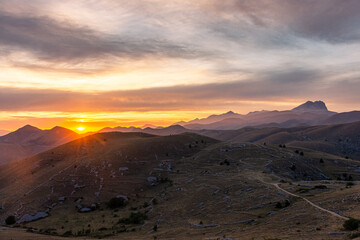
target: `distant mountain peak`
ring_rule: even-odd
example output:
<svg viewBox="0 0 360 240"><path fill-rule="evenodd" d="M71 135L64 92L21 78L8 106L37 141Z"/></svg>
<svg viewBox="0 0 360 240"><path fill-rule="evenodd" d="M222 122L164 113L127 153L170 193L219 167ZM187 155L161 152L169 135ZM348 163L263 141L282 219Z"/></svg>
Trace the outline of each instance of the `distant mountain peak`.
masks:
<svg viewBox="0 0 360 240"><path fill-rule="evenodd" d="M234 114L234 112L230 110L231 111L229 111L225 114Z"/></svg>
<svg viewBox="0 0 360 240"><path fill-rule="evenodd" d="M291 110L302 111L328 111L328 110L324 102L322 101L307 101L306 103L302 104L297 107L296 107Z"/></svg>
<svg viewBox="0 0 360 240"><path fill-rule="evenodd" d="M40 129L31 125L28 124L16 130L17 131L41 131Z"/></svg>
<svg viewBox="0 0 360 240"><path fill-rule="evenodd" d="M141 129L150 128L156 128L158 127L152 124L146 124L140 127Z"/></svg>

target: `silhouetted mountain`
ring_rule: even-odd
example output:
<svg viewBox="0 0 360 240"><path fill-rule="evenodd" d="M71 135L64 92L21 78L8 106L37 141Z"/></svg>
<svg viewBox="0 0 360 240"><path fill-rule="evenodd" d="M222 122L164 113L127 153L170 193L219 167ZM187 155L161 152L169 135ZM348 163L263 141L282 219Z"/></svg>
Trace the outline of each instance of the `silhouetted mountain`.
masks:
<svg viewBox="0 0 360 240"><path fill-rule="evenodd" d="M210 124L216 122L221 121L225 119L232 118L242 118L243 116L243 115L236 113L235 113L232 111L228 111L228 112L223 114L217 115L212 115L206 118L199 119L197 118L193 120L186 122L183 121L175 123L174 125L181 125L183 126L191 124Z"/></svg>
<svg viewBox="0 0 360 240"><path fill-rule="evenodd" d="M264 110L251 112L246 115L237 114L231 111L220 115L212 115L207 118L201 119L197 119L187 122L180 122L179 124L189 129L197 130L204 129L224 130L237 129L248 126L259 126L269 124L280 127L289 127L309 125L316 125L324 123L324 121L337 113L328 110L324 102L320 101L309 101L291 110L283 111L268 111Z"/></svg>
<svg viewBox="0 0 360 240"><path fill-rule="evenodd" d="M150 128L154 128L155 129L160 127L150 124L146 124L140 127L141 129Z"/></svg>
<svg viewBox="0 0 360 240"><path fill-rule="evenodd" d="M328 111L328 110L324 102L320 101L311 102L313 101L307 101L306 103L299 105L299 106L292 109L294 111Z"/></svg>
<svg viewBox="0 0 360 240"><path fill-rule="evenodd" d="M171 126L163 128L156 127L156 128L147 127L143 129L142 128L130 127L129 128L125 127L104 128L99 131L100 133L103 132L141 132L150 134L161 135L166 136L164 135L177 134L191 131L179 125L171 125Z"/></svg>
<svg viewBox="0 0 360 240"><path fill-rule="evenodd" d="M104 128L98 131L98 132L102 133L100 132L141 132L142 130L141 128L137 128L132 126L130 127L123 127L120 126L116 127L112 127L114 128L108 127Z"/></svg>
<svg viewBox="0 0 360 240"><path fill-rule="evenodd" d="M329 118L325 119L323 123L326 124L330 124L345 123L349 123L353 122L360 121L360 111L351 111L353 112L348 112L340 113L330 116Z"/></svg>
<svg viewBox="0 0 360 240"><path fill-rule="evenodd" d="M17 159L28 157L36 154L40 152L45 151L54 147L60 145L78 138L79 136L78 134L68 129L61 127L55 127L49 130L42 130L30 125L25 126L15 131L1 137L0 138L0 164Z"/></svg>

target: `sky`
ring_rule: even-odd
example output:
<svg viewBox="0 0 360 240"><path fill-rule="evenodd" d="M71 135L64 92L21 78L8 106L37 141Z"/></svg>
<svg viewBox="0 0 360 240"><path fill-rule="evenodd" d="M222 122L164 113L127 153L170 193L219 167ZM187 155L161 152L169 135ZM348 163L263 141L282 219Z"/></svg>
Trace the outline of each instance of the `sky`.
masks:
<svg viewBox="0 0 360 240"><path fill-rule="evenodd" d="M75 130L81 126L90 132L106 126L140 126L147 123L165 126L180 121L226 112L230 110L243 114L256 110L281 110L290 109L308 100L324 100L330 110L341 112L359 110L360 94L360 1L356 0L199 0L195 1L185 0L159 1L151 0L61 0L0 0L0 130L14 130L26 124L31 124L44 129L59 125Z"/></svg>

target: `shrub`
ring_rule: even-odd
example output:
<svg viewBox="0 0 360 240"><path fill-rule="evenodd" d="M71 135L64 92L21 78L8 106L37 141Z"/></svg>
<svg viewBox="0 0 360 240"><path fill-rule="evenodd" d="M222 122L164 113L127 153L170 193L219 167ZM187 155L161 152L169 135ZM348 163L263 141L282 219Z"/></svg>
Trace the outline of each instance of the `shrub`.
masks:
<svg viewBox="0 0 360 240"><path fill-rule="evenodd" d="M321 158L319 162L322 163L324 163L324 160Z"/></svg>
<svg viewBox="0 0 360 240"><path fill-rule="evenodd" d="M132 212L129 217L120 219L118 223L131 224L143 224L146 219L147 219L147 215L145 213L139 212Z"/></svg>
<svg viewBox="0 0 360 240"><path fill-rule="evenodd" d="M147 208L150 204L148 202L144 202L143 207L143 208Z"/></svg>
<svg viewBox="0 0 360 240"><path fill-rule="evenodd" d="M355 184L352 182L347 182L346 184L346 188L349 188Z"/></svg>
<svg viewBox="0 0 360 240"><path fill-rule="evenodd" d="M346 220L343 225L344 229L347 230L351 231L354 230L358 229L360 220L352 218L351 218L347 220Z"/></svg>
<svg viewBox="0 0 360 240"><path fill-rule="evenodd" d="M61 235L64 237L68 237L73 235L72 231L70 230L68 231L67 231Z"/></svg>
<svg viewBox="0 0 360 240"><path fill-rule="evenodd" d="M157 225L154 225L153 230L155 233L157 231L158 227Z"/></svg>
<svg viewBox="0 0 360 240"><path fill-rule="evenodd" d="M281 209L282 207L282 206L281 202L277 202L275 206L275 208L277 208Z"/></svg>
<svg viewBox="0 0 360 240"><path fill-rule="evenodd" d="M282 202L277 202L275 206L275 208L276 208L280 209L285 208L290 206L290 201L288 200L286 200Z"/></svg>
<svg viewBox="0 0 360 240"><path fill-rule="evenodd" d="M126 202L123 198L117 198L115 197L111 199L110 200L107 204L108 207L112 209L118 208L126 206L127 203Z"/></svg>
<svg viewBox="0 0 360 240"><path fill-rule="evenodd" d="M360 233L359 232L357 233L353 233L348 237L351 239L357 238L360 237Z"/></svg>
<svg viewBox="0 0 360 240"><path fill-rule="evenodd" d="M15 224L16 222L15 216L10 215L10 216L7 217L5 221L6 224L9 225Z"/></svg>
<svg viewBox="0 0 360 240"><path fill-rule="evenodd" d="M297 170L296 169L296 166L294 165L293 165L289 168L293 171Z"/></svg>

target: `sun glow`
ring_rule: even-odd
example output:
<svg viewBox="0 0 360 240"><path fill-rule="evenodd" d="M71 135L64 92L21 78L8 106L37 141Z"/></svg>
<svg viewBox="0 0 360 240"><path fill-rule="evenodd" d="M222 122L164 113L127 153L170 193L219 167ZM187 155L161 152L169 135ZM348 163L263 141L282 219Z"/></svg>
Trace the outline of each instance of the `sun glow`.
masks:
<svg viewBox="0 0 360 240"><path fill-rule="evenodd" d="M84 131L85 129L86 128L81 126L76 128L78 129L76 130L80 131Z"/></svg>

